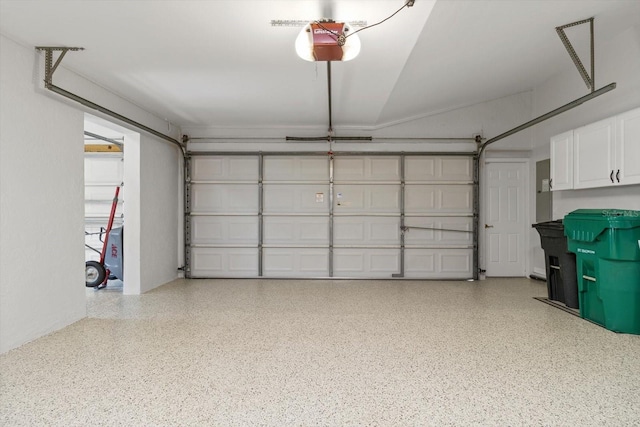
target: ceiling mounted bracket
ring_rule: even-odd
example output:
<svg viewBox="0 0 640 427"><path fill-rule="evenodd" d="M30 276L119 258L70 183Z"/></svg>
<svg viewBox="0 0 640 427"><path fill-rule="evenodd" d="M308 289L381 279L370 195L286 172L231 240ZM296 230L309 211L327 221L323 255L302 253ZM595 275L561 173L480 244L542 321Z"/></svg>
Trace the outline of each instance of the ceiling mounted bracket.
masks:
<svg viewBox="0 0 640 427"><path fill-rule="evenodd" d="M45 52L45 88L57 94L114 118L158 137L174 144L178 146L183 156L186 152L186 146L178 140L120 114L59 87L53 84L53 75L68 51L81 51L85 48L79 47L35 46L36 50ZM61 52L55 63L53 63L53 51Z"/></svg>
<svg viewBox="0 0 640 427"><path fill-rule="evenodd" d="M36 46L36 49L45 52L45 84L48 89L53 85L53 75L57 68L68 51L80 51L85 49L81 47L62 47L40 46ZM53 65L53 51L57 51L61 52L56 61Z"/></svg>
<svg viewBox="0 0 640 427"><path fill-rule="evenodd" d="M595 89L595 78L594 31L594 17L587 19L556 27L557 33L565 47L588 88L593 92ZM568 38L564 30L566 28L572 27L586 23L590 23L590 76L587 72L583 64Z"/></svg>

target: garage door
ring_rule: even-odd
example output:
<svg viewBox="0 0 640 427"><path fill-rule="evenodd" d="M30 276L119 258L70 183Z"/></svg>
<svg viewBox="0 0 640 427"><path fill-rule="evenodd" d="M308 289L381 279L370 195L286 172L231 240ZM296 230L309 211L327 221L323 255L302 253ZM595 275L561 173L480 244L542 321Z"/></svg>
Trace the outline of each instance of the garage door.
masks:
<svg viewBox="0 0 640 427"><path fill-rule="evenodd" d="M116 187L123 182L123 152L119 153L85 153L85 231L91 234L85 236L85 243L98 250L102 250L102 242L100 242L99 234L101 227L106 228ZM118 206L114 223L114 228L123 224L123 210L124 186L120 191ZM85 260L99 260L100 254L88 248L85 248Z"/></svg>
<svg viewBox="0 0 640 427"><path fill-rule="evenodd" d="M418 278L472 278L473 245L471 232L473 214L472 158L468 156L446 156L379 154L356 155L338 154L314 154L192 155L190 162L190 182L188 186L187 272L190 277L334 277L379 278L401 277Z"/></svg>
<svg viewBox="0 0 640 427"><path fill-rule="evenodd" d="M258 255L259 231L259 156L208 156L192 158L190 169L191 182L189 191L190 213L187 242L190 246L190 267L191 277L259 277Z"/></svg>
<svg viewBox="0 0 640 427"><path fill-rule="evenodd" d="M329 277L329 222L329 156L323 156L264 156L263 215L263 275L267 277Z"/></svg>
<svg viewBox="0 0 640 427"><path fill-rule="evenodd" d="M335 158L334 241L334 275L340 277L367 277L388 278L395 274L400 274L401 196L401 158L397 156L350 156Z"/></svg>
<svg viewBox="0 0 640 427"><path fill-rule="evenodd" d="M407 156L405 160L405 231L404 235L405 247L405 277L416 278L471 278L473 263L473 158L467 157Z"/></svg>

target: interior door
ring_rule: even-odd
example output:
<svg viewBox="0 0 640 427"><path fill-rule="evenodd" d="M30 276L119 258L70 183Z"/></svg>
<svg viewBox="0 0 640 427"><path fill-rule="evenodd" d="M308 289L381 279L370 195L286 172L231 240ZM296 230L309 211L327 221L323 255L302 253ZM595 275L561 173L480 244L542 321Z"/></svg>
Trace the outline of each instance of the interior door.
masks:
<svg viewBox="0 0 640 427"><path fill-rule="evenodd" d="M485 200L486 206L484 227L485 233L485 257L486 275L493 277L520 277L525 275L525 240L527 188L526 183L527 163L522 161L486 162Z"/></svg>

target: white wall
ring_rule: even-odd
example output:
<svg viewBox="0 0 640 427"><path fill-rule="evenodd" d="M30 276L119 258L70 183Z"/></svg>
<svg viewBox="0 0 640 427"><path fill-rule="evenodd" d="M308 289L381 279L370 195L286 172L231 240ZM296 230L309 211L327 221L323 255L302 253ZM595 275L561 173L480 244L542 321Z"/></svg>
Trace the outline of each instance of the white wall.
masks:
<svg viewBox="0 0 640 427"><path fill-rule="evenodd" d="M428 142L422 141L408 142L400 138L472 138L476 133L491 138L531 119L531 92L526 92L497 99L453 110L434 113L399 122L386 124L375 128L341 128L336 125L335 136L371 136L375 138L399 138L383 142L335 142L332 147L333 151L455 151L475 152L476 146L475 142L454 142L445 140ZM191 137L201 138L214 137L218 140L203 140L190 143L189 150L249 151L325 151L329 147L327 142L300 143L282 142L285 136L326 136L326 129L291 129L269 128L259 130L255 129L200 127L185 127L182 132ZM531 137L528 130L507 138L492 146L488 151L515 150L531 150ZM225 142L224 137L244 139ZM273 139L259 140L259 136L266 136Z"/></svg>
<svg viewBox="0 0 640 427"><path fill-rule="evenodd" d="M177 147L145 135L126 135L125 140L125 186L129 196L132 192L140 196L133 200L129 197L125 206L125 267L124 294L143 293L170 281L178 277L179 257L181 240L178 235L182 233L181 211L182 213L181 192L182 173L179 169L182 159Z"/></svg>
<svg viewBox="0 0 640 427"><path fill-rule="evenodd" d="M532 142L531 176L535 178L535 161L549 158L549 141L552 136L631 109L640 106L640 24L630 28L616 37L604 42L599 42L596 22L596 89L613 82L617 82L617 88L574 109L533 127ZM627 186L623 187L559 191L553 192L553 219L559 219L573 210L583 208L615 208L640 210L640 186ZM579 74L567 55L567 69L533 90L533 118L589 93ZM544 260L538 234L532 228L530 254L534 268L544 270ZM535 218L535 180L531 181L532 218Z"/></svg>
<svg viewBox="0 0 640 427"><path fill-rule="evenodd" d="M141 183L141 225L142 247L141 257L142 273L141 291L145 292L176 278L178 274L178 233L182 233L182 229L179 225L179 208L182 215L179 192L182 176L178 169L178 165L181 161L181 156L177 147L157 140L152 137L141 135L141 142L142 160L140 179Z"/></svg>
<svg viewBox="0 0 640 427"><path fill-rule="evenodd" d="M86 316L84 277L83 214L84 193L83 184L83 113L40 94L35 83L35 53L0 35L0 297L0 352L5 352L22 344L72 323Z"/></svg>
<svg viewBox="0 0 640 427"><path fill-rule="evenodd" d="M68 103L77 108L84 108L87 112L120 126L125 136L125 191L128 197L124 207L125 212L124 293L129 294L143 293L178 277L177 268L182 262L181 242L183 233L181 224L182 200L180 191L182 179L178 172L178 148L172 143L140 131L128 124L94 110L88 109L61 97L60 102ZM54 84L175 139L180 138L180 128L146 111L115 94L60 66L54 77ZM82 55L82 52L71 52L67 55Z"/></svg>
<svg viewBox="0 0 640 427"><path fill-rule="evenodd" d="M4 352L76 321L86 316L84 277L84 161L83 138L84 110L106 119L107 116L42 89L42 57L31 48L22 46L0 35L0 165L0 226L0 352ZM167 142L144 134L139 137L137 166L139 170L126 191L134 212L131 217L137 216L138 247L133 254L137 271L132 293L141 293L175 279L181 262L182 206L180 163L177 147ZM60 66L56 72L54 84L175 138L179 138L179 129ZM135 213L133 199L138 199L138 213ZM137 184L138 197L133 193Z"/></svg>

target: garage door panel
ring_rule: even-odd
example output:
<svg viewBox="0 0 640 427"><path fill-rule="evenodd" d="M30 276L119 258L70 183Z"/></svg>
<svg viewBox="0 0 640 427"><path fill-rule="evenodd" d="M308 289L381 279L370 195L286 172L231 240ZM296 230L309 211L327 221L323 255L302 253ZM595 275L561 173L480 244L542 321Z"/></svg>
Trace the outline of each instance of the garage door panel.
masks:
<svg viewBox="0 0 640 427"><path fill-rule="evenodd" d="M86 153L84 165L85 163L84 173L85 185L106 184L118 185L122 182L123 172L123 156L121 152L119 155L112 155L90 154Z"/></svg>
<svg viewBox="0 0 640 427"><path fill-rule="evenodd" d="M400 181L401 177L400 156L373 156L353 157L336 157L334 160L334 179L337 181L396 181Z"/></svg>
<svg viewBox="0 0 640 427"><path fill-rule="evenodd" d="M228 157L220 156L213 156L199 157L192 158L191 169L191 177L193 181L248 181L257 182L259 178L258 172L259 170L259 160L257 156L232 156Z"/></svg>
<svg viewBox="0 0 640 427"><path fill-rule="evenodd" d="M85 185L85 201L101 201L111 203L115 195L116 187L120 184L115 184L111 185ZM118 199L120 201L124 200L125 191L125 187L123 185L120 189Z"/></svg>
<svg viewBox="0 0 640 427"><path fill-rule="evenodd" d="M206 277L256 277L258 274L258 248L197 248L192 248L191 263L191 276L195 278Z"/></svg>
<svg viewBox="0 0 640 427"><path fill-rule="evenodd" d="M425 181L472 182L473 164L471 157L443 157L421 156L407 156L405 160L405 177L406 181Z"/></svg>
<svg viewBox="0 0 640 427"><path fill-rule="evenodd" d="M234 184L193 184L191 197L192 205L192 212L203 213L258 213L258 189L257 185Z"/></svg>
<svg viewBox="0 0 640 427"><path fill-rule="evenodd" d="M191 243L197 245L202 244L254 245L258 245L258 218L249 216L217 216L212 217L202 216L194 216L191 218L192 236Z"/></svg>
<svg viewBox="0 0 640 427"><path fill-rule="evenodd" d="M439 192L441 198L440 203L441 209L448 212L470 212L472 209L472 186L451 186L448 190Z"/></svg>
<svg viewBox="0 0 640 427"><path fill-rule="evenodd" d="M334 217L334 244L339 245L400 245L400 222L399 217Z"/></svg>
<svg viewBox="0 0 640 427"><path fill-rule="evenodd" d="M265 248L263 251L263 275L269 277L327 277L329 274L329 248Z"/></svg>
<svg viewBox="0 0 640 427"><path fill-rule="evenodd" d="M277 213L328 213L329 186L322 184L297 185L293 184L264 184L264 214Z"/></svg>
<svg viewBox="0 0 640 427"><path fill-rule="evenodd" d="M473 181L473 162L471 157L445 157L440 159L441 169L441 173L440 175L441 179L449 181Z"/></svg>
<svg viewBox="0 0 640 427"><path fill-rule="evenodd" d="M441 273L446 274L463 274L470 273L471 267L471 252L467 250L467 253L454 253L444 252L440 254L441 266Z"/></svg>
<svg viewBox="0 0 640 427"><path fill-rule="evenodd" d="M407 185L405 189L405 210L407 214L424 213L471 213L473 208L472 203L473 189L471 185L426 185L419 184L415 185Z"/></svg>
<svg viewBox="0 0 640 427"><path fill-rule="evenodd" d="M112 203L110 202L96 202L86 201L85 204L85 219L99 218L103 218L105 227L111 211ZM122 202L119 202L116 209L115 218L120 218L123 214L124 207Z"/></svg>
<svg viewBox="0 0 640 427"><path fill-rule="evenodd" d="M405 225L409 227L422 227L430 229L409 228L405 235L405 243L408 245L450 244L472 244L472 218L468 217L405 217ZM442 229L451 230L460 230L459 232L453 231L441 231Z"/></svg>
<svg viewBox="0 0 640 427"><path fill-rule="evenodd" d="M336 184L335 187L334 209L336 213L400 213L401 189L399 185L358 185Z"/></svg>
<svg viewBox="0 0 640 427"><path fill-rule="evenodd" d="M437 278L460 279L467 279L472 277L472 267L473 253L472 249L406 249L405 256L405 277L410 278Z"/></svg>
<svg viewBox="0 0 640 427"><path fill-rule="evenodd" d="M264 244L314 245L329 245L329 217L291 216L266 216L264 219Z"/></svg>
<svg viewBox="0 0 640 427"><path fill-rule="evenodd" d="M359 277L382 278L389 278L400 272L400 249L344 248L335 248L334 253L335 257L334 262L334 275L337 277Z"/></svg>
<svg viewBox="0 0 640 427"><path fill-rule="evenodd" d="M328 181L329 177L329 161L327 156L268 156L264 158L264 181Z"/></svg>
<svg viewBox="0 0 640 427"><path fill-rule="evenodd" d="M417 157L407 156L405 160L405 181L432 181L437 178L436 171L436 162L438 158L432 157L422 157L424 156Z"/></svg>

